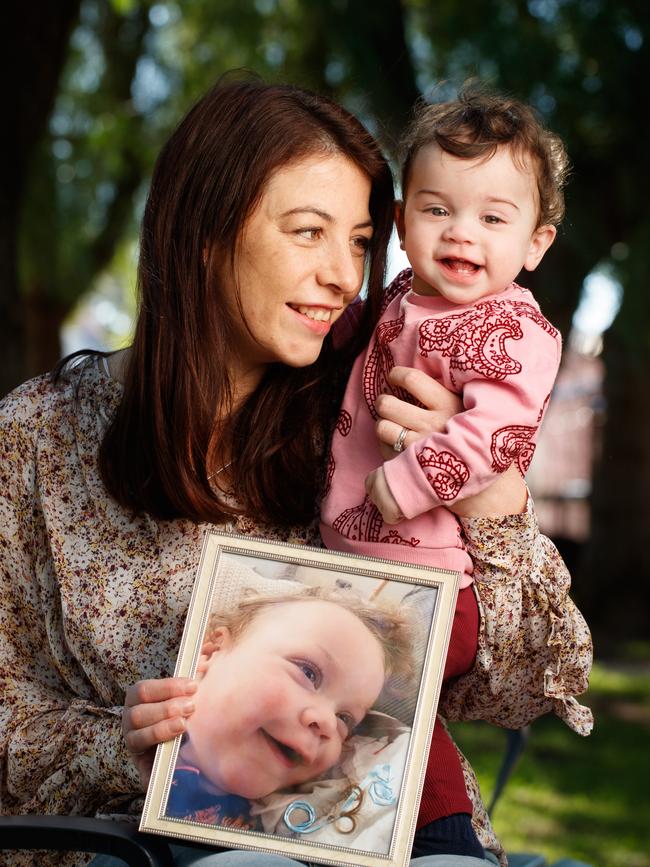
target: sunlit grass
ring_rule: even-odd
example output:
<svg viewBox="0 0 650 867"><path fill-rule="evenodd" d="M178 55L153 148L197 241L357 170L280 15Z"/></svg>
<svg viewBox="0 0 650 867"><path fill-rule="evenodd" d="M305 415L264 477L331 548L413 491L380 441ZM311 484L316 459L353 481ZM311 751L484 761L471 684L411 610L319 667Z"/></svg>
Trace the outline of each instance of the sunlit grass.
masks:
<svg viewBox="0 0 650 867"><path fill-rule="evenodd" d="M563 857L572 857L599 867L650 867L650 848L646 829L650 808L650 666L631 665L614 667L595 666L586 702L593 707L596 717L594 733L586 739L576 735L557 719L549 716L534 723L527 748L494 812L494 825L507 850L543 853L550 863ZM485 798L489 800L505 744L505 733L481 723L453 725L452 730L477 772Z"/></svg>

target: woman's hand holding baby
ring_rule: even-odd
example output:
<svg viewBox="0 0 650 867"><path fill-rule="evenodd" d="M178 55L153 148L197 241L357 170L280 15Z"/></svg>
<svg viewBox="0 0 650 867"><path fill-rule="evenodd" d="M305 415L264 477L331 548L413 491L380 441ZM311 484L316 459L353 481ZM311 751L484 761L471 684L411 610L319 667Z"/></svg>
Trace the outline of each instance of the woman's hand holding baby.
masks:
<svg viewBox="0 0 650 867"><path fill-rule="evenodd" d="M158 679L141 680L127 689L125 696L122 718L122 730L128 750L138 770L143 788L147 787L151 773L157 745L174 738L185 731L185 719L193 713L194 709L193 695L197 687L196 682L187 678L164 678Z"/></svg>
<svg viewBox="0 0 650 867"><path fill-rule="evenodd" d="M379 418L376 427L383 457L388 461L396 456L395 442L399 442L400 451L432 432L442 431L450 418L462 409L462 403L459 397L446 389L435 380L423 372L413 368L396 366L389 373L389 384L396 389L401 389L411 394L422 406L415 405L388 394L380 394L375 402ZM383 467L378 467L366 477L365 488L369 498L381 513L384 524L398 524L404 517L387 483Z"/></svg>
<svg viewBox="0 0 650 867"><path fill-rule="evenodd" d="M407 432L401 443L403 449L433 432L443 432L449 419L463 409L461 398L448 390L434 379L422 371L413 368L394 366L388 376L389 383L395 390L399 389L408 392L421 406L406 402L393 395L383 393L377 397L376 408L379 418L376 424L376 432L380 441L382 454L386 461L395 457L396 453L393 447L404 427Z"/></svg>
<svg viewBox="0 0 650 867"><path fill-rule="evenodd" d="M434 379L418 369L396 366L389 372L388 379L391 387L408 392L421 406L415 405L388 394L379 395L376 401L376 408L379 415L376 428L384 459L389 460L397 456L394 447L403 428L408 429L401 441L402 449L434 432L443 432L450 418L464 410L461 397L449 391ZM450 503L448 508L458 516L467 518L484 517L489 518L522 513L526 508L528 493L525 483L514 463L487 488L471 497ZM397 505L388 488L382 467L370 473L366 481L366 490L372 500L382 513L385 523L397 523L402 516L390 521L386 515L390 515L391 503L382 498L382 481L395 509ZM376 498L370 489L379 491Z"/></svg>

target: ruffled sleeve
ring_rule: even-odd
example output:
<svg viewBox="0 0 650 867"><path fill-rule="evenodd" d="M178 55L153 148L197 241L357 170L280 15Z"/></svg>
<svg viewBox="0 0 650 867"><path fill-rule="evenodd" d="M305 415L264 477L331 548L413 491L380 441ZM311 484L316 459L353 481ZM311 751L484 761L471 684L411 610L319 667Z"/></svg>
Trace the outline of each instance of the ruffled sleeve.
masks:
<svg viewBox="0 0 650 867"><path fill-rule="evenodd" d="M473 670L443 687L439 711L450 720L481 719L502 727L521 728L545 713L553 712L578 734L588 735L593 727L593 717L590 709L579 704L575 697L587 689L592 660L592 640L585 620L569 596L570 576L553 543L540 532L530 497L526 513L506 517L461 519L467 547L475 566L474 577L481 618L477 657Z"/></svg>

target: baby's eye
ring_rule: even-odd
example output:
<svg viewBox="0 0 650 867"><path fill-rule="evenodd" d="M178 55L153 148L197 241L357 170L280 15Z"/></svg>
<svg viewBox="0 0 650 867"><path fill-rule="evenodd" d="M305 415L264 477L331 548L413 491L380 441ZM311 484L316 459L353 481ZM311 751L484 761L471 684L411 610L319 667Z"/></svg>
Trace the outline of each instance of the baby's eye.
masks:
<svg viewBox="0 0 650 867"><path fill-rule="evenodd" d="M484 219L486 223L494 225L505 222L504 220L496 215L485 215Z"/></svg>
<svg viewBox="0 0 650 867"><path fill-rule="evenodd" d="M294 660L294 664L298 667L304 676L315 688L319 688L322 681L322 675L318 666L310 661L304 660Z"/></svg>
<svg viewBox="0 0 650 867"><path fill-rule="evenodd" d="M350 736L355 726L355 721L351 714L344 712L339 712L336 716L340 722L342 722L346 732L345 736L346 738Z"/></svg>
<svg viewBox="0 0 650 867"><path fill-rule="evenodd" d="M433 216L440 217L444 217L450 215L447 209L441 206L431 206L425 210Z"/></svg>

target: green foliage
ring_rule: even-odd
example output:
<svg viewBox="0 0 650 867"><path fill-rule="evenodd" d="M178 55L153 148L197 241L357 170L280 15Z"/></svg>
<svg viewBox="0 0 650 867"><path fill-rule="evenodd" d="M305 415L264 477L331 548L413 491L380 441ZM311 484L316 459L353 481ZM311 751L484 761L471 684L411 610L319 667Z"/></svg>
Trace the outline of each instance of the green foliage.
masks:
<svg viewBox="0 0 650 867"><path fill-rule="evenodd" d="M80 24L72 39L70 56L48 137L38 155L25 216L23 269L26 285L45 285L50 295L71 301L91 282L125 232L134 230L132 204L138 189L140 198L157 149L179 116L223 71L247 66L267 78L289 80L327 92L349 104L392 149L418 92L448 94L470 76L479 76L533 103L566 140L576 169L568 193L567 224L539 279L550 316L566 327L584 278L597 264L611 262L627 288L617 327L625 342L647 350L650 339L650 306L641 304L649 225L646 208L648 173L642 171L649 118L644 106L650 32L650 6L606 0L465 0L462 16L453 0L432 4L417 0L381 0L369 6L350 0L254 0L187 0L182 4L143 0L84 0ZM629 263L611 256L614 247L628 251Z"/></svg>
<svg viewBox="0 0 650 867"><path fill-rule="evenodd" d="M546 717L533 724L528 746L495 810L493 820L496 831L508 851L541 852L551 862L567 856L606 867L650 867L645 819L650 809L650 795L647 785L650 763L647 745L650 732L650 673L646 665L610 668L600 665L594 667L586 700L594 710L596 722L593 734L587 738L578 737L554 717ZM451 726L453 733L478 774L483 792L488 796L495 779L504 745L503 733L488 725L469 723Z"/></svg>

